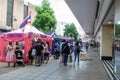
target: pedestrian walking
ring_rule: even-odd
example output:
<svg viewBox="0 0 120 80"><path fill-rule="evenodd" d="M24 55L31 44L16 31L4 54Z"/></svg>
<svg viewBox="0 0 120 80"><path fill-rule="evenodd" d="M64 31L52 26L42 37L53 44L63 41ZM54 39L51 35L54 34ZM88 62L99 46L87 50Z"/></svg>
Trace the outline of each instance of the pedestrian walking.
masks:
<svg viewBox="0 0 120 80"><path fill-rule="evenodd" d="M35 50L36 48L36 66L40 66L42 62L41 60L42 56L43 52L42 54L43 48L43 47L40 41L37 41L37 44Z"/></svg>
<svg viewBox="0 0 120 80"><path fill-rule="evenodd" d="M76 42L74 48L74 65L76 61L76 58L79 65L79 61L80 57L79 59L80 55L80 51L81 47L79 44L79 42Z"/></svg>
<svg viewBox="0 0 120 80"><path fill-rule="evenodd" d="M86 51L88 51L89 46L89 42L86 42L85 47L86 47Z"/></svg>
<svg viewBox="0 0 120 80"><path fill-rule="evenodd" d="M64 65L67 66L68 56L70 53L70 49L68 45L68 40L66 40L65 43L62 44L62 48L63 60Z"/></svg>

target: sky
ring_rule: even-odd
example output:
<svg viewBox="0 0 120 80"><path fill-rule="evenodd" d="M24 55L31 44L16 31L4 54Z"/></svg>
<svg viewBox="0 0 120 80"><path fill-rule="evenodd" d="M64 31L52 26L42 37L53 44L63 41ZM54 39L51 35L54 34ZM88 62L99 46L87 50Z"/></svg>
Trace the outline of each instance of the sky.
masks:
<svg viewBox="0 0 120 80"><path fill-rule="evenodd" d="M51 8L53 8L53 10L54 10L57 21L62 22L70 23L74 23L77 28L77 29L79 33L79 34L84 35L85 34L82 28L81 29L81 25L79 23L70 9L67 5L65 1L63 0L49 0L50 4L51 4ZM41 5L39 4L43 1L41 0L24 0L25 2L29 2L35 5Z"/></svg>

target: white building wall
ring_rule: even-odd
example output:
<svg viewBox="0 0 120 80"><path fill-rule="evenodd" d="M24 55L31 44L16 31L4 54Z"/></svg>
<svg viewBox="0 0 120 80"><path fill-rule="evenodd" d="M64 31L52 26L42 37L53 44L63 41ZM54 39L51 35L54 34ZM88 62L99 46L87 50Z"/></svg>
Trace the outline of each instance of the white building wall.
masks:
<svg viewBox="0 0 120 80"><path fill-rule="evenodd" d="M18 28L23 21L24 19L23 20L24 16L24 0L14 0L13 11L13 27L14 29L18 29ZM4 28L8 25L6 24L7 22L7 1L9 0L0 0L0 27L3 28L4 26ZM32 11L31 16L32 16L32 20L31 21L33 22L37 13L36 13L35 9L35 5L29 4L28 8L28 12L31 11ZM15 18L17 21L14 21Z"/></svg>
<svg viewBox="0 0 120 80"><path fill-rule="evenodd" d="M57 22L56 31L55 29L56 34L57 34L60 35L58 34L64 35L64 33L65 25L68 23L62 22Z"/></svg>
<svg viewBox="0 0 120 80"><path fill-rule="evenodd" d="M18 28L23 21L24 15L24 1L22 0L14 0L13 12L13 16L18 20L16 21L13 20L13 28L16 29Z"/></svg>
<svg viewBox="0 0 120 80"><path fill-rule="evenodd" d="M5 27L6 25L7 13L7 0L0 0L0 27Z"/></svg>

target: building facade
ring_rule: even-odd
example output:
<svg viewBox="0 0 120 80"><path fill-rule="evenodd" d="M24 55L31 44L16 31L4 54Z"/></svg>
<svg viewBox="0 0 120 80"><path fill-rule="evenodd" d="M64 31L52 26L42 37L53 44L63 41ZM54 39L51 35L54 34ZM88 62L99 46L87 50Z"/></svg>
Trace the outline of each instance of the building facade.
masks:
<svg viewBox="0 0 120 80"><path fill-rule="evenodd" d="M68 23L64 22L57 22L56 31L55 29L56 34L61 35L59 34L64 35L64 33L65 25Z"/></svg>
<svg viewBox="0 0 120 80"><path fill-rule="evenodd" d="M12 21L13 25L10 27L14 27L12 28L17 29L24 19L24 1L22 0L14 0L13 10L13 14ZM13 19L16 18L16 21Z"/></svg>
<svg viewBox="0 0 120 80"><path fill-rule="evenodd" d="M0 28L5 28L7 26L12 27L10 28L18 29L18 28L28 14L30 10L31 12L31 19L32 17L31 21L32 23L36 15L35 6L29 3L27 4L29 5L24 4L24 0L0 0Z"/></svg>
<svg viewBox="0 0 120 80"><path fill-rule="evenodd" d="M6 25L7 21L6 23L7 19L7 0L0 0L0 27L5 27L7 24Z"/></svg>

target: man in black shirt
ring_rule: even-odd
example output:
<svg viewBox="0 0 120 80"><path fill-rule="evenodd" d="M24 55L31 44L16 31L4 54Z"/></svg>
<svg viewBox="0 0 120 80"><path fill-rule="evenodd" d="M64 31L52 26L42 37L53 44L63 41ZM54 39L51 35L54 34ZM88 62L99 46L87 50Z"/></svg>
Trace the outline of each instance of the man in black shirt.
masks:
<svg viewBox="0 0 120 80"><path fill-rule="evenodd" d="M39 66L41 65L41 61L42 55L43 47L40 41L37 41L37 44L35 50L36 48L36 65Z"/></svg>

